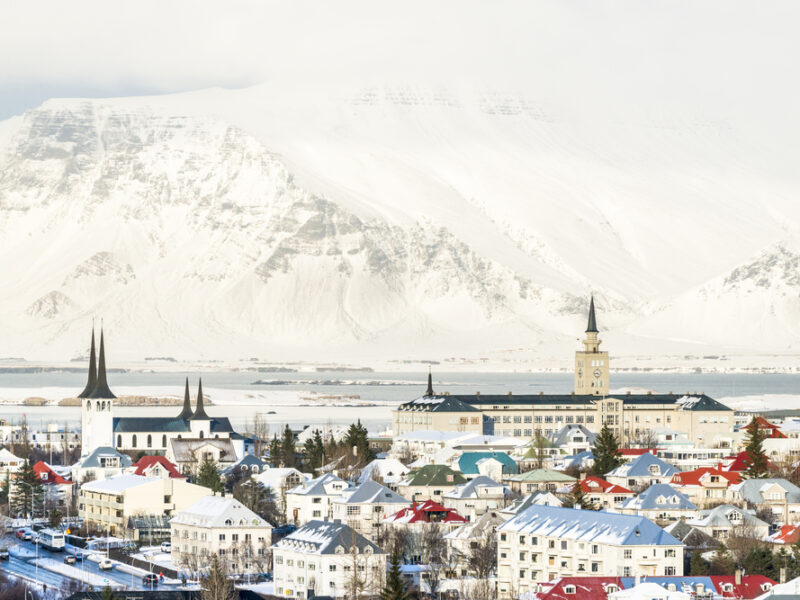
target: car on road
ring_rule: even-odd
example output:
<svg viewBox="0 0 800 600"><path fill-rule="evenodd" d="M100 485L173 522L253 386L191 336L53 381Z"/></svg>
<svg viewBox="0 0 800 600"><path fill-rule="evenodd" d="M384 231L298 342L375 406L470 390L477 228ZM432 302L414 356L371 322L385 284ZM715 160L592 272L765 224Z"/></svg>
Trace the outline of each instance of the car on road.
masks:
<svg viewBox="0 0 800 600"><path fill-rule="evenodd" d="M158 576L153 573L147 573L142 579L142 584L146 586L158 586Z"/></svg>
<svg viewBox="0 0 800 600"><path fill-rule="evenodd" d="M17 538L26 541L31 541L33 536L30 531L24 528L22 528L17 530L16 535Z"/></svg>
<svg viewBox="0 0 800 600"><path fill-rule="evenodd" d="M9 553L8 548L4 547L0 547L0 560L9 560Z"/></svg>
<svg viewBox="0 0 800 600"><path fill-rule="evenodd" d="M77 560L75 556L73 555L66 555L64 558L63 562L66 564L75 564Z"/></svg>
<svg viewBox="0 0 800 600"><path fill-rule="evenodd" d="M169 542L163 542L160 547L162 553L170 553L171 551L171 543Z"/></svg>
<svg viewBox="0 0 800 600"><path fill-rule="evenodd" d="M107 558L103 558L98 565L98 568L102 570L109 570L113 569L113 564L111 560Z"/></svg>

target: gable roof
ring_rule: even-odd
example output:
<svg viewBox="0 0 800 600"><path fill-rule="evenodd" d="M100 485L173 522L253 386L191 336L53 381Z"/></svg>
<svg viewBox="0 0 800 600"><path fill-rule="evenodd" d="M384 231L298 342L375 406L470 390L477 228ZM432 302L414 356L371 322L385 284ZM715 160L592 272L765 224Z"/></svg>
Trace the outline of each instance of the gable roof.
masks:
<svg viewBox="0 0 800 600"><path fill-rule="evenodd" d="M286 479L291 475L295 475L299 478L301 482L309 480L311 476L301 472L294 468L282 468L273 467L264 470L260 473L251 476L263 486L277 490L283 486Z"/></svg>
<svg viewBox="0 0 800 600"><path fill-rule="evenodd" d="M412 505L382 519L383 523L394 523L401 524L422 523L438 522L447 523L466 523L467 519L458 514L454 509L449 509L432 500L426 500L425 502L419 503L412 503Z"/></svg>
<svg viewBox="0 0 800 600"><path fill-rule="evenodd" d="M684 543L688 548L703 549L711 549L715 548L719 545L719 541L695 527L686 523L685 521L680 520L668 525L664 529L674 537Z"/></svg>
<svg viewBox="0 0 800 600"><path fill-rule="evenodd" d="M419 470L409 473L404 485L413 486L453 486L466 482L466 478L462 474L455 471L446 465L434 465L422 466Z"/></svg>
<svg viewBox="0 0 800 600"><path fill-rule="evenodd" d="M587 429L584 425L578 424L567 424L554 433L551 439L556 446L563 446L569 444L574 436L580 434L584 436L587 443L593 445L596 439L596 434Z"/></svg>
<svg viewBox="0 0 800 600"><path fill-rule="evenodd" d="M506 486L498 483L486 476L481 475L464 484L457 485L453 490L444 494L443 497L456 499L475 498L479 497L479 489L484 488L500 488L501 493L504 495L509 492Z"/></svg>
<svg viewBox="0 0 800 600"><path fill-rule="evenodd" d="M368 480L354 488L344 491L342 497L334 500L334 502L348 504L384 504L389 503L393 504L402 503L407 503L408 500L384 486L372 480Z"/></svg>
<svg viewBox="0 0 800 600"><path fill-rule="evenodd" d="M458 539L460 540L482 538L488 534L493 533L495 529L505 521L505 517L497 512L488 511L473 521L468 522L449 532L444 535L444 539L454 540Z"/></svg>
<svg viewBox="0 0 800 600"><path fill-rule="evenodd" d="M218 449L221 454L219 463L233 463L236 459L236 454L231 440L227 438L181 438L183 439L172 438L169 442L175 461L179 463L186 462L191 462L198 459L193 455L204 446L210 445Z"/></svg>
<svg viewBox="0 0 800 600"><path fill-rule="evenodd" d="M132 466L136 469L132 472L137 475L147 475L147 471L158 465L165 469L169 474L169 478L186 478L177 469L175 465L163 456L158 456L144 455Z"/></svg>
<svg viewBox="0 0 800 600"><path fill-rule="evenodd" d="M746 451L742 451L736 455L728 458L732 460L724 470L734 472L741 472L747 470L751 463L751 460ZM775 471L777 468L772 462L767 459L766 465L769 470Z"/></svg>
<svg viewBox="0 0 800 600"><path fill-rule="evenodd" d="M358 482L362 483L368 479L372 479L374 474L378 476L385 482L392 484L401 481L404 476L409 472L409 469L398 460L393 458L380 458L372 461L363 468L358 478Z"/></svg>
<svg viewBox="0 0 800 600"><path fill-rule="evenodd" d="M800 525L796 524L794 525L783 525L773 534L768 538L772 543L781 544L797 544L800 540Z"/></svg>
<svg viewBox="0 0 800 600"><path fill-rule="evenodd" d="M113 429L114 433L148 433L155 432L160 433L189 432L190 428L189 424L186 420L175 417L115 417L113 420Z"/></svg>
<svg viewBox="0 0 800 600"><path fill-rule="evenodd" d="M576 478L558 471L547 469L534 469L530 471L508 477L507 479L516 482L572 482L576 481Z"/></svg>
<svg viewBox="0 0 800 600"><path fill-rule="evenodd" d="M584 493L596 493L619 494L627 494L634 495L634 492L623 487L609 482L597 476L588 476L584 479L579 481L579 485Z"/></svg>
<svg viewBox="0 0 800 600"><path fill-rule="evenodd" d="M120 493L132 488L152 483L160 480L159 478L142 476L133 474L119 474L106 479L87 482L81 486L81 491L86 491L104 493Z"/></svg>
<svg viewBox="0 0 800 600"><path fill-rule="evenodd" d="M749 527L768 527L768 524L757 517L748 510L728 504L716 506L712 509L702 511L698 517L687 521L688 524L700 527L730 527L740 524L731 520L731 515L735 513L741 517L741 524Z"/></svg>
<svg viewBox="0 0 800 600"><path fill-rule="evenodd" d="M55 471L46 463L40 460L36 463L32 467L42 483L48 485L71 485L72 482L59 474Z"/></svg>
<svg viewBox="0 0 800 600"><path fill-rule="evenodd" d="M283 538L271 547L275 549L283 549L310 554L327 554L348 553L351 546L356 546L361 553L386 554L383 550L347 525L341 523L316 520L312 520Z"/></svg>
<svg viewBox="0 0 800 600"><path fill-rule="evenodd" d="M766 503L767 501L763 494L771 487L776 485L783 489L787 494L785 499L790 503L800 503L800 488L787 480L776 478L770 478L768 479L753 479L745 480L740 483L733 486L729 489L736 490L743 500L752 504L758 505Z"/></svg>
<svg viewBox="0 0 800 600"><path fill-rule="evenodd" d="M242 504L233 497L228 497L209 495L199 500L184 510L178 513L170 522L174 524L188 525L202 527L222 527L228 525L228 520L234 526L244 528L257 527L262 528L271 526L268 522Z"/></svg>
<svg viewBox="0 0 800 600"><path fill-rule="evenodd" d="M766 420L764 417L759 416L755 417L756 426L765 432L768 439L784 439L788 436L781 432L780 428ZM743 430L749 433L753 430L753 422L752 420L742 427Z"/></svg>
<svg viewBox="0 0 800 600"><path fill-rule="evenodd" d="M253 471L253 467L257 467L257 473L264 469L268 465L258 457L252 454L245 454L242 458L235 463L223 469L222 474L231 474L238 470L244 469Z"/></svg>
<svg viewBox="0 0 800 600"><path fill-rule="evenodd" d="M621 504L621 508L627 509L648 510L696 510L696 507L686 495L676 490L668 484L663 483L652 485L638 495L626 500Z"/></svg>
<svg viewBox="0 0 800 600"><path fill-rule="evenodd" d="M330 473L326 473L316 478L308 480L287 491L287 494L314 496L340 496L342 492L350 486L347 482ZM342 483L342 489L331 494L328 493L325 488L326 485L335 482Z"/></svg>
<svg viewBox="0 0 800 600"><path fill-rule="evenodd" d="M490 458L496 460L502 464L502 474L514 474L518 473L518 468L516 463L509 455L504 452L465 452L458 458L458 468L464 475L479 474L478 463L483 459Z"/></svg>
<svg viewBox="0 0 800 600"><path fill-rule="evenodd" d="M536 491L526 496L516 499L509 505L501 510L500 512L504 514L510 514L515 515L534 505L540 505L545 504L553 506L563 506L563 502L555 495L548 491Z"/></svg>
<svg viewBox="0 0 800 600"><path fill-rule="evenodd" d="M658 477L672 476L678 473L678 469L661 459L649 453L645 453L628 463L623 464L610 471L606 476L625 477L650 477L655 475L649 471L651 466L657 466L659 470Z"/></svg>
<svg viewBox="0 0 800 600"><path fill-rule="evenodd" d="M518 514L499 527L498 531L505 531L557 537L569 539L618 545L660 545L679 546L683 544L649 520L640 516L547 506L534 505Z"/></svg>
<svg viewBox="0 0 800 600"><path fill-rule="evenodd" d="M691 471L683 471L675 474L670 483L676 485L683 487L699 487L712 476L718 476L724 479L729 485L737 483L741 481L741 476L736 472L723 471L715 468L707 467L701 467Z"/></svg>
<svg viewBox="0 0 800 600"><path fill-rule="evenodd" d="M112 456L119 458L120 467L125 468L130 467L132 463L131 458L127 455L119 452L115 449L111 447L98 447L87 456L82 458L78 464L79 468L87 469L88 468L96 468L101 467L99 458Z"/></svg>

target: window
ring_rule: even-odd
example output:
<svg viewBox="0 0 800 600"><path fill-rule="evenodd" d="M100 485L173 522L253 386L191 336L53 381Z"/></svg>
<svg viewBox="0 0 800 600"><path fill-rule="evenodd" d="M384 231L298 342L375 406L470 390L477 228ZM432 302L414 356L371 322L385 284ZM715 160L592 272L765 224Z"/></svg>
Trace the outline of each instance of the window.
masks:
<svg viewBox="0 0 800 600"><path fill-rule="evenodd" d="M564 587L564 593L567 594L575 594L576 592L576 587L573 585L568 585Z"/></svg>
<svg viewBox="0 0 800 600"><path fill-rule="evenodd" d="M566 540L562 540L560 546L562 550L567 550L568 543Z"/></svg>
<svg viewBox="0 0 800 600"><path fill-rule="evenodd" d="M669 558L672 557L676 557L676 550L674 549L666 549L665 552L665 557Z"/></svg>
<svg viewBox="0 0 800 600"><path fill-rule="evenodd" d="M147 439L147 447L150 448L152 447L152 435L150 434L148 434Z"/></svg>
<svg viewBox="0 0 800 600"><path fill-rule="evenodd" d="M506 535L505 533L501 533L500 538L501 541L506 541Z"/></svg>
<svg viewBox="0 0 800 600"><path fill-rule="evenodd" d="M599 572L599 563L593 562L591 564L591 572L595 573ZM607 593L611 593L610 589L606 589Z"/></svg>
<svg viewBox="0 0 800 600"><path fill-rule="evenodd" d="M336 570L336 566L335 564L331 564L330 566L329 564L329 572L335 572Z"/></svg>
<svg viewBox="0 0 800 600"><path fill-rule="evenodd" d="M226 534L222 533L224 534L219 534L219 541L225 541L226 537Z"/></svg>
<svg viewBox="0 0 800 600"><path fill-rule="evenodd" d="M232 534L231 539L232 542L238 542L239 535L237 534Z"/></svg>
<svg viewBox="0 0 800 600"><path fill-rule="evenodd" d="M359 514L360 510L360 506L348 506L346 511L347 515L355 515Z"/></svg>
<svg viewBox="0 0 800 600"><path fill-rule="evenodd" d="M623 576L626 577L630 577L631 575L631 567L627 566L626 565L623 569Z"/></svg>
<svg viewBox="0 0 800 600"><path fill-rule="evenodd" d="M132 447L135 448L137 447L137 437L135 433L132 437Z"/></svg>
<svg viewBox="0 0 800 600"><path fill-rule="evenodd" d="M632 559L632 550L630 549L625 549L624 552L624 559L628 560Z"/></svg>
<svg viewBox="0 0 800 600"><path fill-rule="evenodd" d="M676 573L676 568L673 566L667 566L669 567L665 567L665 575L668 576L674 576Z"/></svg>
<svg viewBox="0 0 800 600"><path fill-rule="evenodd" d="M319 517L321 517L321 511L317 510L315 511L313 511L313 515L312 516L316 518Z"/></svg>
<svg viewBox="0 0 800 600"><path fill-rule="evenodd" d="M118 435L117 438L117 447L121 447L122 445L122 439L121 435Z"/></svg>
<svg viewBox="0 0 800 600"><path fill-rule="evenodd" d="M166 448L167 444L167 438L165 434L163 435L162 436L162 441L161 445L162 447Z"/></svg>

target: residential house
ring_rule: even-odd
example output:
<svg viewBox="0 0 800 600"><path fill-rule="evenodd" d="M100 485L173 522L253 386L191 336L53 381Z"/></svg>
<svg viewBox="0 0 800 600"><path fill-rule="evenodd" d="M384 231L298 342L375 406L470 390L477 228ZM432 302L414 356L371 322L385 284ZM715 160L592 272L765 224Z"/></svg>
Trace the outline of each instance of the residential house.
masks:
<svg viewBox="0 0 800 600"><path fill-rule="evenodd" d="M559 488L567 484L573 484L576 480L576 478L561 472L548 469L535 469L523 473L504 477L503 482L507 484L514 492L521 494L527 494L538 491L555 491Z"/></svg>
<svg viewBox="0 0 800 600"><path fill-rule="evenodd" d="M340 497L343 491L349 488L349 483L332 474L326 473L317 478L306 481L286 492L286 506L287 520L298 525L302 525L312 520L328 520L333 518L332 500Z"/></svg>
<svg viewBox="0 0 800 600"><path fill-rule="evenodd" d="M172 463L164 456L156 456L144 455L127 470L136 475L150 477L175 478L184 479L186 476L180 473L176 465Z"/></svg>
<svg viewBox="0 0 800 600"><path fill-rule="evenodd" d="M56 508L64 509L70 505L72 499L73 487L73 482L58 473L48 464L43 461L38 461L32 467L42 483L45 491L45 505L47 509Z"/></svg>
<svg viewBox="0 0 800 600"><path fill-rule="evenodd" d="M512 593L521 594L536 591L538 584L558 578L577 576L612 576L631 577L637 575L652 576L675 575L683 572L683 546L678 540L644 517L575 509L533 505L498 527L498 581L500 598L509 598Z"/></svg>
<svg viewBox="0 0 800 600"><path fill-rule="evenodd" d="M229 479L241 479L248 478L261 472L265 469L270 467L265 462L258 457L252 454L245 454L236 462L226 467L221 471L221 475Z"/></svg>
<svg viewBox="0 0 800 600"><path fill-rule="evenodd" d="M455 471L447 465L427 465L415 471L410 472L405 480L398 484L398 493L414 502L419 502L430 499L441 501L444 494L457 485L466 483L466 479L462 474Z"/></svg>
<svg viewBox="0 0 800 600"><path fill-rule="evenodd" d="M685 555L690 555L695 551L699 551L703 553L714 550L718 547L720 542L704 532L684 521L676 521L664 527L664 530L683 543L685 547Z"/></svg>
<svg viewBox="0 0 800 600"><path fill-rule="evenodd" d="M724 540L730 537L738 531L762 539L766 538L769 533L769 524L758 518L751 511L727 504L701 511L697 517L686 521L687 525L694 527L716 540Z"/></svg>
<svg viewBox="0 0 800 600"><path fill-rule="evenodd" d="M410 470L410 469L398 460L394 458L384 458L373 460L362 469L357 481L362 484L368 479L378 480L391 489L395 491L398 483L403 480Z"/></svg>
<svg viewBox="0 0 800 600"><path fill-rule="evenodd" d="M677 468L650 453L646 452L627 463L621 465L606 474L605 479L610 482L633 490L640 489L650 485L669 482L675 474L679 472Z"/></svg>
<svg viewBox="0 0 800 600"><path fill-rule="evenodd" d="M591 503L595 508L604 510L618 507L627 500L636 496L635 492L623 487L609 482L599 477L593 476L588 476L583 479L571 485L560 488L558 492L562 494L572 494L575 485L579 485L587 501Z"/></svg>
<svg viewBox="0 0 800 600"><path fill-rule="evenodd" d="M134 516L150 515L157 516L170 516L183 510L198 500L209 494L208 488L189 483L185 479L151 477L129 474L122 474L105 479L86 483L81 486L79 498L79 515L89 524L112 535L122 535L128 518Z"/></svg>
<svg viewBox="0 0 800 600"><path fill-rule="evenodd" d="M131 466L132 462L130 457L109 446L102 446L94 449L90 454L82 457L72 468L72 481L79 484L85 481L106 479L121 474Z"/></svg>
<svg viewBox="0 0 800 600"><path fill-rule="evenodd" d="M696 516L697 508L687 496L677 491L668 484L654 484L634 497L626 500L620 504L618 510L622 513L643 516L653 521L659 522L690 518Z"/></svg>
<svg viewBox="0 0 800 600"><path fill-rule="evenodd" d="M0 474L4 479L8 476L13 478L17 471L23 463L24 459L18 457L5 448L0 448Z"/></svg>
<svg viewBox="0 0 800 600"><path fill-rule="evenodd" d="M510 491L505 485L497 483L489 477L479 475L466 483L457 485L450 491L443 495L443 505L454 510L472 520L489 511L497 511L505 507L510 495Z"/></svg>
<svg viewBox="0 0 800 600"><path fill-rule="evenodd" d="M569 454L577 454L584 451L589 451L593 448L596 438L596 434L581 424L567 424L552 434L550 438L556 447Z"/></svg>
<svg viewBox="0 0 800 600"><path fill-rule="evenodd" d="M346 524L326 521L312 520L273 545L274 589L282 597L302 599L312 597L349 598L353 583L362 588L364 595L375 596L382 588L386 579L386 552Z"/></svg>
<svg viewBox="0 0 800 600"><path fill-rule="evenodd" d="M399 526L435 524L452 530L469 521L453 509L447 508L432 500L427 500L420 503L413 502L410 507L406 507L384 518L381 523L391 526Z"/></svg>
<svg viewBox="0 0 800 600"><path fill-rule="evenodd" d="M516 462L507 454L503 452L465 452L457 458L457 469L468 479L481 475L490 477L498 481L502 480L504 475L512 475L518 473L518 468Z"/></svg>
<svg viewBox="0 0 800 600"><path fill-rule="evenodd" d="M552 506L559 507L563 506L563 501L551 492L538 491L516 499L506 507L499 511L507 519L518 514L531 506Z"/></svg>
<svg viewBox="0 0 800 600"><path fill-rule="evenodd" d="M269 468L256 475L252 475L252 479L258 482L262 487L271 489L275 495L277 507L288 519L286 502L287 496L287 492L310 479L312 475L303 473L296 469L289 467L283 468Z"/></svg>
<svg viewBox="0 0 800 600"><path fill-rule="evenodd" d="M234 446L230 438L175 438L169 439L166 454L167 459L176 465L181 473L185 475L192 475L196 474L201 464L208 459L213 460L217 465L218 469L222 470L234 464L237 460Z"/></svg>
<svg viewBox="0 0 800 600"><path fill-rule="evenodd" d="M735 455L726 457L721 460L719 464L719 468L724 471L740 473L747 470L751 462L745 450ZM767 460L767 468L771 471L777 471L777 468L771 461Z"/></svg>
<svg viewBox="0 0 800 600"><path fill-rule="evenodd" d="M171 520L171 556L173 564L186 567L193 573L197 573L207 564L211 556L216 555L231 574L260 573L270 570L269 551L271 544L272 525L232 497L209 495L198 500L176 514Z"/></svg>
<svg viewBox="0 0 800 600"><path fill-rule="evenodd" d="M693 470L676 473L669 482L672 487L688 496L692 502L700 508L704 508L724 502L727 496L728 486L741 482L740 473L723 471L712 467L706 467Z"/></svg>
<svg viewBox="0 0 800 600"><path fill-rule="evenodd" d="M371 480L368 480L356 487L345 489L339 498L334 498L331 502L333 518L346 524L359 532L372 538L385 516L393 514L408 504L408 500L385 486Z"/></svg>
<svg viewBox="0 0 800 600"><path fill-rule="evenodd" d="M505 515L495 511L488 511L479 517L461 525L443 536L451 552L455 556L457 564L456 569L458 574L462 577L466 576L470 572L469 561L472 552L479 547L487 543L487 537L493 541L496 536L496 529L507 520Z"/></svg>
<svg viewBox="0 0 800 600"><path fill-rule="evenodd" d="M768 478L770 479L748 479L729 487L729 499L733 502L753 509L769 508L781 524L793 524L800 521L800 488L792 483L784 479Z"/></svg>
<svg viewBox="0 0 800 600"><path fill-rule="evenodd" d="M768 541L774 544L796 546L800 541L800 525L784 525L768 537Z"/></svg>

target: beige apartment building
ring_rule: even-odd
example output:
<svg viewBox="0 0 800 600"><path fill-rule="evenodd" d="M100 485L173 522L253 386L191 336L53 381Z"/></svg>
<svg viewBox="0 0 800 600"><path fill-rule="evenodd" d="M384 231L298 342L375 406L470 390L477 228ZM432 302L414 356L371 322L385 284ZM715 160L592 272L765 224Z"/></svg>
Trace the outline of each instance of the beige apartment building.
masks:
<svg viewBox="0 0 800 600"><path fill-rule="evenodd" d="M608 353L600 350L593 301L583 349L576 353L574 388L570 394L498 395L465 395L435 394L430 383L425 396L400 405L393 413L393 431L395 435L425 429L444 431L466 431L468 427L480 427L484 433L528 439L539 433L550 437L568 424L582 425L596 434L605 422L624 444L653 429L665 427L683 432L697 446L712 447L718 444L729 444L734 424L734 411L703 393L629 394L609 394L610 366Z"/></svg>
<svg viewBox="0 0 800 600"><path fill-rule="evenodd" d="M151 477L129 474L122 474L99 481L89 482L81 486L79 501L79 515L89 524L112 535L122 535L129 517L146 516L170 516L184 509L211 492L208 488L189 483L182 479Z"/></svg>
<svg viewBox="0 0 800 600"><path fill-rule="evenodd" d="M272 525L232 497L208 495L177 514L170 522L172 562L197 573L207 564L211 555L216 555L231 573L241 574L269 571L269 549L271 545Z"/></svg>

